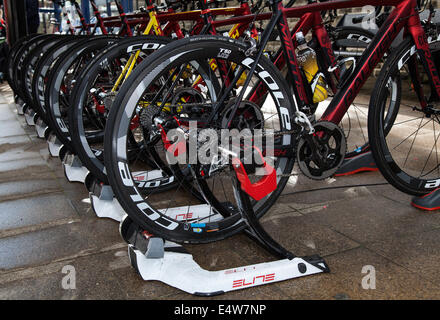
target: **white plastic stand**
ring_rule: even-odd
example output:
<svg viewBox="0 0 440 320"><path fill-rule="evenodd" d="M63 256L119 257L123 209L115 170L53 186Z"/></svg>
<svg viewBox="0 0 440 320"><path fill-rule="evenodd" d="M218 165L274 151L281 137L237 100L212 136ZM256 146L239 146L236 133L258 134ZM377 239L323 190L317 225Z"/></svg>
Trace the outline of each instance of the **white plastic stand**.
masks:
<svg viewBox="0 0 440 320"><path fill-rule="evenodd" d="M240 171L233 183L234 190L238 197L237 201L240 205L239 212L247 235L280 260L217 271L210 271L202 269L194 260L192 255L181 246L155 237L135 223L129 216L125 216L120 223L120 233L122 237L128 244L128 251L131 264L144 280L154 280L162 282L191 294L203 296L211 296L242 289L330 271L326 263L320 256L298 257L286 249L270 236L261 225L255 213L250 197L261 197L261 187L263 182L268 190L272 190L272 180L264 178L256 184L252 184L244 171ZM186 209L182 208L176 208L176 213L186 214L194 208ZM189 221L203 222L203 219L193 218ZM233 205L230 210L235 210Z"/></svg>
<svg viewBox="0 0 440 320"><path fill-rule="evenodd" d="M120 222L126 213L120 205L118 201L115 197L113 192L110 186L105 184L93 188L93 191L89 192L89 196L91 203L92 208L95 214L100 218L109 218Z"/></svg>
<svg viewBox="0 0 440 320"><path fill-rule="evenodd" d="M35 124L35 118L36 114L34 110L32 108L28 107L25 111L24 114L26 123L30 126L34 126Z"/></svg>
<svg viewBox="0 0 440 320"><path fill-rule="evenodd" d="M63 164L64 173L66 177L69 182L77 182L84 183L86 177L89 172L87 168L82 165L81 161L78 156L73 154L68 151L67 151L63 159L62 166Z"/></svg>
<svg viewBox="0 0 440 320"><path fill-rule="evenodd" d="M49 152L52 157L57 157L59 156L59 152L61 148L63 145L57 137L55 133L52 132L48 137L47 141L48 145Z"/></svg>
<svg viewBox="0 0 440 320"><path fill-rule="evenodd" d="M209 221L212 222L218 221L222 219L221 215L217 213L214 213L210 205L204 204L187 206L178 207L174 207L166 209L160 209L159 211L172 219L179 221L183 221L189 219L193 219L201 221L209 217Z"/></svg>
<svg viewBox="0 0 440 320"><path fill-rule="evenodd" d="M35 128L38 138L44 138L47 130L48 130L48 126L47 125L43 120L43 119L39 117L35 123Z"/></svg>
<svg viewBox="0 0 440 320"><path fill-rule="evenodd" d="M115 197L110 185L102 184L95 180L92 182L88 181L84 183L91 185L89 186L89 196L92 208L96 215L101 218L109 218L120 222L126 213L119 203L119 202ZM210 221L216 221L221 219L221 215L217 213L215 215L209 205L202 204L198 205L179 207L175 207L159 210L166 215L171 218L179 221L189 219L202 219L209 216ZM139 186L144 185L148 182L147 177L151 178L151 176L146 174L146 172L134 172L133 176L137 178L135 179ZM88 180L91 177L87 177Z"/></svg>
<svg viewBox="0 0 440 320"><path fill-rule="evenodd" d="M149 170L151 171L133 172L133 178L137 183L139 188L148 188L163 187L174 183L174 176L168 177L164 176L163 170Z"/></svg>
<svg viewBox="0 0 440 320"><path fill-rule="evenodd" d="M160 281L190 294L201 296L211 296L233 291L310 275L317 274L330 271L324 261L318 257L302 258L297 256L291 260L285 259L218 271L210 271L203 269L194 261L193 256L180 245L170 242L165 242L160 238L150 238L147 250L145 254L136 249L133 245L129 244L128 249L131 264L145 281L153 280Z"/></svg>
<svg viewBox="0 0 440 320"><path fill-rule="evenodd" d="M24 110L25 104L23 100L17 96L15 98L15 103L17 111L17 112L19 115L23 115L24 114Z"/></svg>

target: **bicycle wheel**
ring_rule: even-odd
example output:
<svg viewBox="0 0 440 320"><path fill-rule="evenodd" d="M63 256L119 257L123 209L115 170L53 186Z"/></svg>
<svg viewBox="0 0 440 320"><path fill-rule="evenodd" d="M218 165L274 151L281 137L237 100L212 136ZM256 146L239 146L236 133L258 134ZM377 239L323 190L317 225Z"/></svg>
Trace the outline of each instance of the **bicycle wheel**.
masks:
<svg viewBox="0 0 440 320"><path fill-rule="evenodd" d="M16 41L9 51L8 56L6 61L8 68L6 75L8 83L10 86L14 91L14 93L16 89L15 87L13 78L14 68L15 67L13 62L19 50L24 46L25 42L34 37L38 35L34 34L33 34L21 38Z"/></svg>
<svg viewBox="0 0 440 320"><path fill-rule="evenodd" d="M47 113L50 126L59 139L69 150L74 151L68 129L68 110L70 106L70 101L72 92L78 80L79 73L96 54L107 47L117 42L119 38L105 37L95 37L80 43L71 47L70 50L61 55L51 70L48 77L48 82L45 92L45 105L48 106Z"/></svg>
<svg viewBox="0 0 440 320"><path fill-rule="evenodd" d="M122 40L102 52L89 62L87 67L82 70L78 77L79 80L72 95L73 99L69 111L69 130L74 148L81 161L98 180L108 184L104 166L103 151L104 130L106 125L106 119L114 98L123 82L124 74L128 75L126 68L133 59L133 68L137 65L151 53L169 43L170 39L164 37L150 36L141 36ZM122 74L120 85L115 85Z"/></svg>
<svg viewBox="0 0 440 320"><path fill-rule="evenodd" d="M26 58L32 50L48 38L55 36L53 35L38 35L33 37L24 44L17 52L14 59L13 64L14 67L12 73L12 81L14 84L14 88L15 92L20 98L25 99L24 90L24 85L21 80L22 80L21 76L23 73L24 66L23 64Z"/></svg>
<svg viewBox="0 0 440 320"><path fill-rule="evenodd" d="M431 192L440 185L440 166L437 143L439 138L440 128L439 99L432 87L424 67L412 39L406 39L391 54L383 67L373 91L370 102L370 111L368 119L368 131L373 155L379 169L388 182L403 192L418 196ZM432 53L438 53L440 49L440 43L438 39L431 40L430 47ZM402 94L399 100L394 97L395 87L400 84ZM427 106L422 110L420 97L426 98ZM394 99L396 103L390 103Z"/></svg>
<svg viewBox="0 0 440 320"><path fill-rule="evenodd" d="M161 119L166 119L171 123L176 119L183 122L193 119L204 122L207 128L218 129L223 128L235 97L231 95L228 105L223 106L222 111L216 114L213 107L229 82L227 75L239 70L245 75L254 59L244 56L248 46L242 42L223 37L201 36L179 40L152 54L137 67L134 73L124 84L113 103L124 107L111 109L106 129L105 144L105 163L110 183L122 206L129 216L142 227L158 236L174 241L199 243L219 240L236 233L245 227L241 218L230 178L235 179L234 169L228 164L221 168L216 168L217 176L210 170L198 165L176 164L172 166L174 174L180 179L176 189L168 193L147 192L139 186L138 179L132 174L143 165L134 159L129 159L128 154L131 139L148 144L155 139L161 140L161 135L155 128L157 123L167 126ZM264 58L259 61L259 69L250 82L264 81L270 94L262 111L251 103L244 101L238 105L242 122L234 122L234 128L245 127L271 129L281 132L294 129L292 107L294 103L289 90L280 73L268 59ZM294 156L273 156L273 162L276 172L277 188L262 198L252 202L258 216L264 214L276 200L286 183L294 162ZM281 147L292 148L292 135L288 134L277 140ZM156 109L145 125L138 120L148 108ZM212 113L217 121L206 123L206 117ZM166 140L160 147L166 153ZM220 88L213 88L216 82L220 83ZM237 84L236 93L243 89ZM213 70L212 63L220 67ZM220 70L226 65L228 70Z"/></svg>
<svg viewBox="0 0 440 320"><path fill-rule="evenodd" d="M81 36L65 36L67 37L46 51L36 65L34 75L32 81L32 88L33 100L35 103L36 110L45 123L49 125L49 121L47 117L47 107L45 103L44 94L48 81L48 76L51 69L62 54L78 43L85 40L85 38Z"/></svg>
<svg viewBox="0 0 440 320"><path fill-rule="evenodd" d="M25 98L24 101L33 109L38 112L36 102L33 98L32 89L32 82L36 66L38 62L42 57L44 52L48 51L53 46L65 40L67 36L55 36L47 39L42 42L30 52L25 60L24 59L23 66L24 66L20 81L23 85L23 93Z"/></svg>

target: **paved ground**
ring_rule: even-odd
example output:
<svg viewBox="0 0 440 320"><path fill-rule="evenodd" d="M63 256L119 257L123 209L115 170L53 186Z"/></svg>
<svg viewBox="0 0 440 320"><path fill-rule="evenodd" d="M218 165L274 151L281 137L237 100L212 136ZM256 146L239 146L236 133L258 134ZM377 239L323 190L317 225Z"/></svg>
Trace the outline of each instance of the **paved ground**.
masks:
<svg viewBox="0 0 440 320"><path fill-rule="evenodd" d="M189 299L194 298L162 283L142 281L129 264L125 244L119 236L117 223L107 219L97 219L90 208L87 191L82 184L68 182L64 177L60 161L49 156L46 142L37 138L34 129L26 125L23 117L17 115L8 85L0 85L0 299ZM325 258L331 269L331 273L282 282L218 296L214 299L440 299L440 214L420 212L409 205L410 198L387 185L370 186L384 181L378 173L365 173L353 176L314 182L301 178L289 187L263 223L268 231L277 235L277 239L298 255L320 254ZM244 235L240 235L212 245L187 246L201 266L211 270L218 270L266 261L273 259ZM75 266L77 278L75 290L62 290L63 268L67 265ZM376 278L376 289L362 289L363 266L374 266ZM337 189L288 194L294 192L333 186L352 186Z"/></svg>

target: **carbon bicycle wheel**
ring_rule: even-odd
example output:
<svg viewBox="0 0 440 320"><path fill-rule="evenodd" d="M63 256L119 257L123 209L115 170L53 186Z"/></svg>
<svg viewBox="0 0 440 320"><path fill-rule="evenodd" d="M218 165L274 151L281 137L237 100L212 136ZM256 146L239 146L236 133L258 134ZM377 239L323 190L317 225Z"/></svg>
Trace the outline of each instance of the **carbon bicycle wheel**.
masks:
<svg viewBox="0 0 440 320"><path fill-rule="evenodd" d="M75 150L81 161L99 181L108 184L107 176L105 171L103 155L104 131L112 103L122 84L129 67L136 67L139 63L153 52L171 42L169 38L154 36L141 36L122 40L102 52L89 62L87 67L82 70L78 77L79 80L72 95L73 98L69 110L69 131ZM151 160L148 164L151 170L158 169ZM145 162L149 157L146 153ZM119 78L120 84L116 85ZM139 148L138 152L143 152Z"/></svg>
<svg viewBox="0 0 440 320"><path fill-rule="evenodd" d="M216 169L217 175L203 167L197 165L173 164L174 173L178 175L189 169L190 173L182 176L176 189L168 193L145 192L139 185L137 177L132 174L139 169L140 163L128 158L129 135L134 129L133 124L143 111L151 107L156 108L156 113L149 121L150 127L136 127L135 138L148 143L153 139L163 140L154 128L158 122L167 125L159 119L186 121L190 119L203 119L213 111L212 107L218 99L228 80L221 75L240 70L244 74L253 60L243 54L249 47L242 42L221 37L207 36L179 40L154 53L139 65L132 76L126 81L118 94L114 103L125 107L111 109L106 129L104 157L110 183L120 203L129 216L142 227L156 235L172 241L200 243L219 240L241 231L246 226L241 220L240 209L232 188L226 184L235 174L230 164ZM270 90L267 104L261 114L253 104L243 104L239 106L244 126L250 125L261 128L282 131L294 129L292 108L294 102L280 72L265 58L259 62L260 68L251 81L263 79ZM254 209L259 217L273 205L289 178L282 175L290 172L294 162L294 157L273 157L275 189L253 203ZM225 106L215 122L209 123L208 127L213 129L222 127L231 109ZM291 147L293 142L291 134L286 134L277 142L283 147ZM208 66L213 64L228 66L228 70L220 71L218 67L215 72ZM211 87L214 79L221 84L220 91ZM203 197L194 197L193 190ZM166 141L161 147L167 151ZM240 124L235 123L233 128L239 128ZM235 92L240 92L240 84ZM235 99L232 95L229 103Z"/></svg>
<svg viewBox="0 0 440 320"><path fill-rule="evenodd" d="M36 65L33 78L32 79L32 91L31 89L36 110L45 123L49 125L49 121L47 117L47 107L45 101L44 92L46 91L46 87L48 83L48 77L51 69L62 54L67 51L73 46L86 39L81 36L67 36L67 38L61 41L47 50L39 60Z"/></svg>
<svg viewBox="0 0 440 320"><path fill-rule="evenodd" d="M24 68L20 76L20 81L23 85L23 89L24 99L27 104L33 109L38 112L37 102L33 99L32 88L32 83L33 77L35 73L35 69L38 62L42 57L44 53L57 44L65 40L67 36L55 36L47 39L42 42L30 52L25 59L23 63Z"/></svg>
<svg viewBox="0 0 440 320"><path fill-rule="evenodd" d="M368 120L368 131L373 155L380 171L390 184L405 193L418 196L428 193L439 187L440 183L440 166L437 143L440 135L440 115L439 111L440 100L435 91L420 57L420 53L411 39L407 38L396 48L387 60L376 83L370 102L370 112ZM440 48L440 42L438 38L429 38L431 52L434 56L438 56ZM394 99L394 87L400 83L402 87L400 100L395 105L388 102ZM427 105L422 108L421 101L425 101Z"/></svg>
<svg viewBox="0 0 440 320"><path fill-rule="evenodd" d="M48 76L48 83L45 90L45 104L47 107L47 118L52 129L59 139L70 151L74 151L68 129L68 110L70 106L70 101L72 92L78 80L79 73L96 54L107 47L117 42L119 38L104 36L90 38L73 46L68 51L62 54L58 59L54 66L52 67Z"/></svg>

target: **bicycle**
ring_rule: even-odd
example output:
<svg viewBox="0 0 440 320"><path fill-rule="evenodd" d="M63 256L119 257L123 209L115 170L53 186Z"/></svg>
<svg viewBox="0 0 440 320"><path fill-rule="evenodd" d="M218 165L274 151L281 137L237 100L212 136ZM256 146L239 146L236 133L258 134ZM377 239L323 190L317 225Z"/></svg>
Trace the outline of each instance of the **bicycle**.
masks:
<svg viewBox="0 0 440 320"><path fill-rule="evenodd" d="M215 174L225 173L227 179L239 180L246 193L254 196L253 205L258 217L271 207L287 183L296 155L302 172L308 177L321 178L327 177L334 173L344 158L345 140L343 131L337 125L377 63L389 48L391 42L407 21L405 14L411 11L417 12L409 20L417 22L418 14L415 1L354 1L333 1L286 9L279 1L271 1L273 14L258 46L254 43L245 43L219 37L198 36L177 41L151 55L124 84L114 103L126 107L110 110L104 146L106 168L111 185L121 204L134 221L147 230L159 236L174 241L207 242L226 237L243 228L244 224L240 222L240 203L233 195L234 185L224 192L230 197L219 198L215 192ZM246 110L257 110L248 99L247 86L254 88L256 83L262 83L270 95L270 103L264 112L271 117L270 121L262 122L255 113L251 129L265 129L266 123L273 127L276 135L272 169L270 173L252 183L238 155L233 156L237 168L229 164L223 167L214 162L204 166L191 164L189 168L191 179L203 199L211 205L211 211L204 216L179 219L166 215L167 208L160 210L150 205L151 193L147 199L130 173L135 166L129 164L125 142L133 116L137 114L139 104L158 105L176 109L186 106L171 103L175 87L185 86L185 80L179 77L186 72L186 68L190 68L193 77L203 74L202 78L211 83L217 82L220 86L216 97L207 95L201 103L188 105L184 112L173 112L171 116L158 111L151 122L161 127L149 129L151 134L162 140L167 149L171 143L165 139L168 129L178 128L185 133L192 113L201 128L226 129L237 122ZM312 102L304 77L296 59L294 41L287 23L287 17L298 17L318 11L360 6L365 4L398 6L391 13L356 65L351 68L319 122L312 121L306 114ZM277 25L288 67L288 71L293 83L293 97L283 78L264 56L264 48L273 30ZM230 82L223 81L224 77L197 66L207 59L216 59L230 66L226 73ZM180 187L188 187L184 177L183 166L173 166L175 176L180 175ZM244 73L247 80L242 84L236 85ZM397 21L398 28L390 30L390 24ZM245 21L245 17L238 17L233 22ZM206 111L201 115L197 113L197 108ZM158 83L162 83L163 90L158 90ZM192 213L190 203L185 208ZM331 139L335 146L328 144Z"/></svg>
<svg viewBox="0 0 440 320"><path fill-rule="evenodd" d="M105 113L108 113L109 103L105 102L107 95L101 90L95 90L92 98L88 92L93 88L97 87L90 83L99 79L97 72L103 72L99 66L102 61L111 61L121 54L125 54L124 47L120 48L116 46L112 50L108 50L106 54L101 55L91 62L90 68L84 69L81 76L78 78L82 79L78 84L78 91L74 94L75 98L69 111L69 133L72 138L75 152L79 155L81 161L92 173L101 182L108 183L103 162L103 151L100 145L100 140L93 139L93 143L88 141L85 128L88 124L91 132L95 133L105 126L105 120L101 119ZM146 154L144 158L152 169L147 175L152 180L144 183L144 188L155 188L168 189L176 185L176 179L173 178L171 171L167 169L166 163L162 161L154 148L148 148L148 153L153 160L148 161L148 157ZM326 21L326 26L331 34L332 40L331 42L337 45L340 42L353 45L354 44L364 49L365 42L373 37L369 33L355 28L332 28ZM242 23L239 32L234 32L241 24L236 24L229 32L230 36L235 35L236 38L241 35L245 29L247 23ZM283 69L284 63L282 56L282 52L278 51L273 55L278 67ZM303 26L311 25L312 17L308 17L301 22ZM215 21L210 23L214 30L217 23L226 23ZM364 42L355 41L349 42L352 37L355 39L363 39ZM88 94L92 105L85 103ZM95 120L87 121L91 115ZM98 106L98 108L92 108L93 104ZM185 12L176 14L182 16ZM124 73L120 73L119 80ZM101 111L97 111L100 107Z"/></svg>
<svg viewBox="0 0 440 320"><path fill-rule="evenodd" d="M22 98L26 103L26 109L30 108L36 111L36 115L33 116L35 122L48 123L46 112L45 104L42 98L42 92L47 81L47 73L51 67L61 54L70 48L70 46L85 40L87 36L92 37L98 27L99 27L104 35L111 38L115 36L107 34L106 27L110 25L114 26L116 22L101 18L100 14L93 0L90 0L92 5L95 9L95 14L97 21L92 32L86 36L79 35L67 37L55 36L51 37L52 42L45 44L44 50L38 47L22 46L21 50L25 50L23 61L17 65L16 69L20 77L15 76L16 81L22 81L19 85L19 89L14 89ZM138 15L135 20L128 20L123 11L120 11L119 23L121 36L128 30L131 30L129 25L144 23L146 17L144 14L141 20ZM83 24L80 30L87 30L92 26ZM22 64L26 68L25 72L20 72ZM42 138L42 132L38 135ZM120 10L123 8L119 4Z"/></svg>

